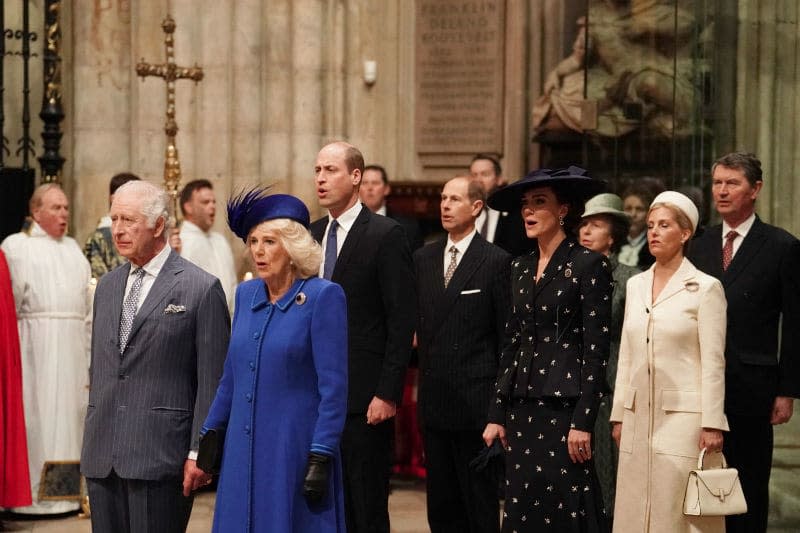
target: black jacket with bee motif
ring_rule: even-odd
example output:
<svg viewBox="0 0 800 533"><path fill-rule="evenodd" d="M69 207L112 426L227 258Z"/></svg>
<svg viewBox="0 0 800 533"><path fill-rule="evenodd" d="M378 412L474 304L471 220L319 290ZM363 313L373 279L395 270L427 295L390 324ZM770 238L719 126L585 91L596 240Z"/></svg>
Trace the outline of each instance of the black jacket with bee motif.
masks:
<svg viewBox="0 0 800 533"><path fill-rule="evenodd" d="M548 398L572 399L576 401L572 422L575 429L592 432L597 414L597 407L606 389L605 368L609 354L612 278L608 259L579 245L573 237L568 236L557 248L538 282L535 278L539 259L538 247L530 254L515 259L512 266L512 290L513 306L506 328L506 335L496 387L496 397L490 408L490 422L505 424L505 412L512 398Z"/></svg>

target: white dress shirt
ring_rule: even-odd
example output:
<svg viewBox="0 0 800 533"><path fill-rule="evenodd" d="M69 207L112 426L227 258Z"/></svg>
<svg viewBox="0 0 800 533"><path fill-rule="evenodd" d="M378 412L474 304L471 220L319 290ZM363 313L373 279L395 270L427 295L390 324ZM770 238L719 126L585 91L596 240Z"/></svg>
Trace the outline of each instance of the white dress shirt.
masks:
<svg viewBox="0 0 800 533"><path fill-rule="evenodd" d="M645 229L640 235L632 239L628 237L628 243L623 245L621 248L617 258L619 263L634 267L638 266L640 250L647 244L647 230Z"/></svg>
<svg viewBox="0 0 800 533"><path fill-rule="evenodd" d="M155 280L163 267L172 249L166 244L161 251L147 263L142 266L145 272L140 290L139 297L136 308L137 313L146 297L153 285ZM131 262L131 269L127 280L123 302L130 291L133 281L136 277L134 273L138 267Z"/></svg>
<svg viewBox="0 0 800 533"><path fill-rule="evenodd" d="M451 259L451 254L450 250L452 246L455 246L458 251L456 255L456 268L460 263L462 258L469 247L474 237L477 233L477 230L473 229L467 236L455 243L451 240L450 236L448 236L443 258L444 272L447 272Z"/></svg>
<svg viewBox="0 0 800 533"><path fill-rule="evenodd" d="M501 214L500 212L488 207L482 210L475 222L475 228L482 228L485 220L488 218L488 222L486 235L482 235L487 242L493 243L495 239L498 222Z"/></svg>
<svg viewBox="0 0 800 533"><path fill-rule="evenodd" d="M738 233L733 242L732 258L735 256L745 237L752 227L756 216L753 212L745 221L735 228L733 228L723 221L722 226L722 246L723 248L727 240L726 236L730 230L734 230Z"/></svg>
<svg viewBox="0 0 800 533"><path fill-rule="evenodd" d="M344 212L336 219L338 223L337 232L337 259L345 240L352 226L362 210L363 206L360 202L356 202L356 204ZM323 277L324 269L324 261L330 224L333 219L329 212L329 221L322 239L322 254L323 260L319 270L319 277Z"/></svg>

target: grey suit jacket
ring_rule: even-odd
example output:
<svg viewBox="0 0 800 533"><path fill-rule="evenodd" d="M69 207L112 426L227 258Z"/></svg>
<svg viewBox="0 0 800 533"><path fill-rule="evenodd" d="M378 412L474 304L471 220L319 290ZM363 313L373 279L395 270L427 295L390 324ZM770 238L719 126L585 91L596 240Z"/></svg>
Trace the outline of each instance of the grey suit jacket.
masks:
<svg viewBox="0 0 800 533"><path fill-rule="evenodd" d="M155 480L182 475L183 466L190 450L198 448L199 432L215 393L222 370L229 339L230 319L224 293L218 280L172 251L134 319L125 352L120 355L118 333L125 288L130 269L129 263L100 278L95 295L90 376L90 391L81 458L81 472L90 478L104 478L114 469L121 478Z"/></svg>

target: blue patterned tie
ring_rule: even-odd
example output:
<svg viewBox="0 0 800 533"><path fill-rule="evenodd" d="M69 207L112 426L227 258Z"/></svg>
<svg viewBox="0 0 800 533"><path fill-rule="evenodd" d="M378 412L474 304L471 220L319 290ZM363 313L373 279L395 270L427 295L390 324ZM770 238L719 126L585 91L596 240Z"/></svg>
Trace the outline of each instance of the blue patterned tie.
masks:
<svg viewBox="0 0 800 533"><path fill-rule="evenodd" d="M339 224L335 218L330 223L326 242L323 277L329 281L332 277L337 258L337 229Z"/></svg>
<svg viewBox="0 0 800 533"><path fill-rule="evenodd" d="M120 323L119 331L120 353L123 353L126 347L128 339L136 312L143 279L145 272L143 268L138 268L133 272L134 278L129 292L123 304L122 315Z"/></svg>

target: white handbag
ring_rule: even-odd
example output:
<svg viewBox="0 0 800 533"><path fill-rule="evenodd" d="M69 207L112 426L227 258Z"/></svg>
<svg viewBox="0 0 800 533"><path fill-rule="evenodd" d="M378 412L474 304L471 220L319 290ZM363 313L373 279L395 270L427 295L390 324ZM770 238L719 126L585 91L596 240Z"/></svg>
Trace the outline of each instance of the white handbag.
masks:
<svg viewBox="0 0 800 533"><path fill-rule="evenodd" d="M737 469L728 467L724 456L720 451L721 463L721 468L704 469L704 462L706 449L704 448L700 453L696 470L691 470L688 478L683 507L683 514L694 516L723 516L747 513L747 507Z"/></svg>

